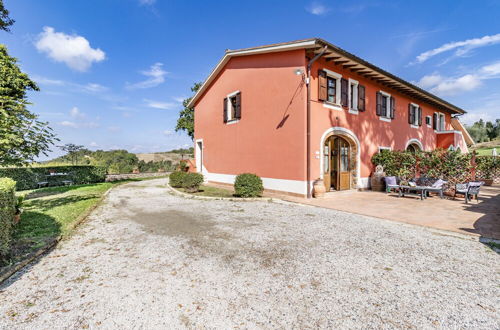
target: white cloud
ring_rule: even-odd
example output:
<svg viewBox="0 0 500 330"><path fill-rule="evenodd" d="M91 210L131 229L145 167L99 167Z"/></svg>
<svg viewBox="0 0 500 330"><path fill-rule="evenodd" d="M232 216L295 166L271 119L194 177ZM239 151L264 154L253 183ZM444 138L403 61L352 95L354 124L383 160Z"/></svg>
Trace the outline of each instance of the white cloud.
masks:
<svg viewBox="0 0 500 330"><path fill-rule="evenodd" d="M165 130L161 133L163 133L163 135L168 136L172 135L175 133L171 130Z"/></svg>
<svg viewBox="0 0 500 330"><path fill-rule="evenodd" d="M92 147L98 147L99 145L95 142L93 141L89 143L89 146Z"/></svg>
<svg viewBox="0 0 500 330"><path fill-rule="evenodd" d="M469 74L456 78L452 78L444 80L439 83L431 89L431 92L435 93L439 95L454 95L463 92L470 91L475 89L481 85L481 78L476 75Z"/></svg>
<svg viewBox="0 0 500 330"><path fill-rule="evenodd" d="M100 93L104 92L108 90L108 88L104 86L97 83L93 83L81 84L60 80L52 79L40 76L35 75L33 79L40 85L53 86L66 86L71 91L75 92L96 93Z"/></svg>
<svg viewBox="0 0 500 330"><path fill-rule="evenodd" d="M424 76L415 84L438 95L452 95L477 89L481 85L483 80L490 79L500 78L500 61L482 67L475 71L467 74L456 77L444 77L436 73Z"/></svg>
<svg viewBox="0 0 500 330"><path fill-rule="evenodd" d="M85 116L86 115L82 113L77 107L73 107L70 111L70 116L74 118L84 118Z"/></svg>
<svg viewBox="0 0 500 330"><path fill-rule="evenodd" d="M422 63L426 61L432 57L437 55L448 51L455 50L454 56L463 56L467 54L471 50L476 48L488 46L500 43L500 33L498 34L489 36L489 35L478 38L470 39L463 41L453 42L447 43L439 47L422 53L416 57L416 63Z"/></svg>
<svg viewBox="0 0 500 330"><path fill-rule="evenodd" d="M500 74L500 61L497 62L489 65L484 66L481 68L481 72L485 77L486 78L497 78Z"/></svg>
<svg viewBox="0 0 500 330"><path fill-rule="evenodd" d="M70 35L60 32L55 32L54 28L50 27L44 27L43 30L39 35L35 45L38 51L45 53L52 59L58 62L63 62L71 68L78 71L87 71L93 63L102 61L106 58L105 53L100 49L95 49L91 47L89 41L85 38L76 34Z"/></svg>
<svg viewBox="0 0 500 330"><path fill-rule="evenodd" d="M62 126L66 127L77 128L77 124L75 122L67 121L61 121L63 122L58 123Z"/></svg>
<svg viewBox="0 0 500 330"><path fill-rule="evenodd" d="M139 0L139 4L142 5L152 5L157 1L155 0Z"/></svg>
<svg viewBox="0 0 500 330"><path fill-rule="evenodd" d="M437 74L433 74L429 75L423 76L417 84L419 86L425 89L431 88L437 85L443 81L444 79L441 75Z"/></svg>
<svg viewBox="0 0 500 330"><path fill-rule="evenodd" d="M107 87L101 85L96 83L89 83L87 84L82 86L82 88L83 90L88 92L95 93L103 92L107 90Z"/></svg>
<svg viewBox="0 0 500 330"><path fill-rule="evenodd" d="M131 84L127 84L126 88L131 90L134 89L142 89L155 87L163 83L168 72L164 71L162 68L163 64L158 62L152 65L149 70L145 71L141 71L141 74L149 78L137 83Z"/></svg>
<svg viewBox="0 0 500 330"><path fill-rule="evenodd" d="M318 2L314 2L312 3L305 9L310 13L314 15L323 15L327 13L330 9L322 4Z"/></svg>
<svg viewBox="0 0 500 330"><path fill-rule="evenodd" d="M177 97L172 97L173 100L179 103L181 103L186 99L188 98L185 96L179 96Z"/></svg>
<svg viewBox="0 0 500 330"><path fill-rule="evenodd" d="M175 109L179 107L179 105L178 103L166 102L155 101L146 99L144 101L146 102L146 106L151 108L167 110Z"/></svg>

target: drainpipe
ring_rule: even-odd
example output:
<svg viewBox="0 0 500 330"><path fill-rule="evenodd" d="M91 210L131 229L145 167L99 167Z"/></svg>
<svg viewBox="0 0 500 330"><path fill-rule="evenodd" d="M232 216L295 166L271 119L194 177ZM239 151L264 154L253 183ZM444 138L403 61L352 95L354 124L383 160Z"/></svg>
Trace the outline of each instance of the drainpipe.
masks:
<svg viewBox="0 0 500 330"><path fill-rule="evenodd" d="M307 138L306 147L307 153L306 158L307 188L307 198L310 199L312 195L310 183L311 179L311 155L310 134L311 126L310 121L311 123L310 114L310 82L311 70L312 64L322 56L323 56L329 46L324 46L320 53L319 53L313 58L309 62L307 66L307 75L306 79L307 91L307 107L306 105L307 111L307 132L306 136Z"/></svg>

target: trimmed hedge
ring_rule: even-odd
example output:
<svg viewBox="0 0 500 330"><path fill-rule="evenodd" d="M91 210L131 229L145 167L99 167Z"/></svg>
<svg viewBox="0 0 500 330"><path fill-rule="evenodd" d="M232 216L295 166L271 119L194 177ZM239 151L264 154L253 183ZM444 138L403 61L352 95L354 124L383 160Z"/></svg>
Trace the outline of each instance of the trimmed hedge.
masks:
<svg viewBox="0 0 500 330"><path fill-rule="evenodd" d="M182 179L182 186L186 191L191 192L196 192L198 191L201 184L203 183L204 179L203 175L199 173L186 173L186 174Z"/></svg>
<svg viewBox="0 0 500 330"><path fill-rule="evenodd" d="M16 212L16 203L15 190L16 182L9 178L0 178L0 265L3 260L8 255L10 248L10 243L15 212Z"/></svg>
<svg viewBox="0 0 500 330"><path fill-rule="evenodd" d="M86 165L78 165L74 166L61 166L39 167L26 167L4 168L0 168L0 177L7 177L12 179L17 182L16 187L17 190L24 190L37 188L37 182L42 181L48 181L52 185L61 185L61 180L71 180L75 184L83 184L104 182L106 177L107 172L105 167ZM47 177L52 169L55 173L69 173L69 176L61 176Z"/></svg>
<svg viewBox="0 0 500 330"><path fill-rule="evenodd" d="M264 189L262 181L260 177L254 174L248 173L239 174L236 178L234 185L235 195L242 197L257 197L261 196Z"/></svg>
<svg viewBox="0 0 500 330"><path fill-rule="evenodd" d="M178 188L182 187L183 179L187 174L186 172L180 171L175 171L169 175L169 181L171 186L177 188Z"/></svg>

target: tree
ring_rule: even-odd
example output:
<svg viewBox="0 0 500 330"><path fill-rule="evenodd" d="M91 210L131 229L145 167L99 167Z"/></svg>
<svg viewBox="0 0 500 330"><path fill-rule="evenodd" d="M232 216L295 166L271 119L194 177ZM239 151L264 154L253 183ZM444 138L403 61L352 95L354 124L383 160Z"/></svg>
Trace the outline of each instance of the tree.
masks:
<svg viewBox="0 0 500 330"><path fill-rule="evenodd" d="M471 126L466 126L467 129L474 141L479 143L494 140L500 137L500 119L496 119L495 122L485 122L481 119L476 122Z"/></svg>
<svg viewBox="0 0 500 330"><path fill-rule="evenodd" d="M84 146L82 145L76 145L71 143L63 145L58 147L62 150L66 152L68 157L70 158L72 165L77 165L78 163L78 152L84 150Z"/></svg>
<svg viewBox="0 0 500 330"><path fill-rule="evenodd" d="M17 165L24 165L31 161L42 154L47 155L49 148L57 139L51 128L44 122L38 120L38 116L28 110L27 91L38 91L39 89L35 82L30 79L27 74L23 73L17 64L17 60L9 55L6 47L0 44L0 166Z"/></svg>
<svg viewBox="0 0 500 330"><path fill-rule="evenodd" d="M14 20L9 17L9 12L5 7L3 3L3 0L0 0L0 30L4 30L5 31L10 32L10 26L12 26L15 22Z"/></svg>
<svg viewBox="0 0 500 330"><path fill-rule="evenodd" d="M183 103L184 109L180 111L180 112L175 131L183 130L194 140L194 108L189 108L188 105L192 98L191 97L184 100ZM202 84L203 83L199 82L195 83L191 89L191 91L195 93L198 91Z"/></svg>

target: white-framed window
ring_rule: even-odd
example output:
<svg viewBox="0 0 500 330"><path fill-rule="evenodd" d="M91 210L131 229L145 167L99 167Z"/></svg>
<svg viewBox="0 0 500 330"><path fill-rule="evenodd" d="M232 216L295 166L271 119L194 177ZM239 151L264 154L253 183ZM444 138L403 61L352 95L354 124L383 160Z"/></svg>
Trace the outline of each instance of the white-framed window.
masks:
<svg viewBox="0 0 500 330"><path fill-rule="evenodd" d="M434 120L433 127L434 125L434 130L439 132L440 131L444 131L445 129L445 116L443 113L437 112L435 113L434 114Z"/></svg>
<svg viewBox="0 0 500 330"><path fill-rule="evenodd" d="M379 153L383 151L384 150L391 151L392 149L391 147L381 146L380 147L379 145L378 150Z"/></svg>
<svg viewBox="0 0 500 330"><path fill-rule="evenodd" d="M224 122L230 124L228 123L233 123L238 122L241 117L241 91L236 91L227 95L224 99Z"/></svg>
<svg viewBox="0 0 500 330"><path fill-rule="evenodd" d="M359 82L355 80L351 79L349 79L348 90L348 98L349 112L352 113L358 113L358 92Z"/></svg>
<svg viewBox="0 0 500 330"><path fill-rule="evenodd" d="M327 75L327 97L326 102L336 105L340 106L341 102L341 83L342 75L339 74L330 70L324 69Z"/></svg>
<svg viewBox="0 0 500 330"><path fill-rule="evenodd" d="M427 127L432 127L432 118L431 116L427 116L426 115L425 120Z"/></svg>
<svg viewBox="0 0 500 330"><path fill-rule="evenodd" d="M439 117L438 124L438 130L440 131L444 131L445 129L445 115L443 113L439 113L438 119Z"/></svg>
<svg viewBox="0 0 500 330"><path fill-rule="evenodd" d="M420 124L421 126L422 111L421 107L417 104L413 103L409 103L409 122L412 128L419 128Z"/></svg>
<svg viewBox="0 0 500 330"><path fill-rule="evenodd" d="M378 114L380 120L389 122L394 118L395 100L389 93L383 91L379 91L378 93L377 91L377 116Z"/></svg>

